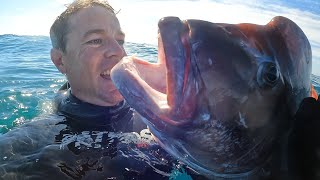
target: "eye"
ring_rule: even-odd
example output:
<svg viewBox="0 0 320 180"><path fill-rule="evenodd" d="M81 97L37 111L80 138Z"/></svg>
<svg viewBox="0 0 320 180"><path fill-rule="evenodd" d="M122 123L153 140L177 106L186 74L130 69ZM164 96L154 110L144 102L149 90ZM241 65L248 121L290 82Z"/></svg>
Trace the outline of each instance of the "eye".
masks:
<svg viewBox="0 0 320 180"><path fill-rule="evenodd" d="M88 40L87 44L102 44L102 39L94 39L89 41Z"/></svg>
<svg viewBox="0 0 320 180"><path fill-rule="evenodd" d="M260 87L274 87L277 83L280 78L280 73L278 68L275 63L271 62L266 62L261 64L260 63L258 70L257 77L257 81Z"/></svg>

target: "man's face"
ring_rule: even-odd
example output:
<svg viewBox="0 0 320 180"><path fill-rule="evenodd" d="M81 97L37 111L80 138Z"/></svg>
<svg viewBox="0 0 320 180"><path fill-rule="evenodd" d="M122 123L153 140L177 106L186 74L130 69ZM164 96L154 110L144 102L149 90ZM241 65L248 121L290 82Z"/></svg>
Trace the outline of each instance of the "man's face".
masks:
<svg viewBox="0 0 320 180"><path fill-rule="evenodd" d="M122 97L115 87L110 77L110 71L121 59L126 54L123 47L124 39L124 34L121 30L119 22L115 15L100 6L95 6L83 9L70 17L69 22L70 33L67 36L66 52L63 56L63 62L66 69L66 74L74 95L83 101L102 106L109 106L117 104L123 99Z"/></svg>

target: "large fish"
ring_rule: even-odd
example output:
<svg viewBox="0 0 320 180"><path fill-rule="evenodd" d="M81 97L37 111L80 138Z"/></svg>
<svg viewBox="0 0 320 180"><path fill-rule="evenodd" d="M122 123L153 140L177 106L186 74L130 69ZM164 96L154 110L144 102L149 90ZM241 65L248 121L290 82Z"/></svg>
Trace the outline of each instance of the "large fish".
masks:
<svg viewBox="0 0 320 180"><path fill-rule="evenodd" d="M310 96L311 90L311 75L312 57L310 44L305 34L294 22L284 17L275 17L267 25L259 25L246 23L236 24L213 23L200 20L188 20L182 21L176 17L166 17L159 20L158 63L151 63L135 57L124 58L117 66L113 68L111 76L117 87L127 101L137 112L143 116L151 131L161 146L168 152L198 172L212 178L232 178L253 177L260 178L268 175L270 163L280 164L278 169L286 158L280 158L287 134L291 126L293 117L303 98Z"/></svg>

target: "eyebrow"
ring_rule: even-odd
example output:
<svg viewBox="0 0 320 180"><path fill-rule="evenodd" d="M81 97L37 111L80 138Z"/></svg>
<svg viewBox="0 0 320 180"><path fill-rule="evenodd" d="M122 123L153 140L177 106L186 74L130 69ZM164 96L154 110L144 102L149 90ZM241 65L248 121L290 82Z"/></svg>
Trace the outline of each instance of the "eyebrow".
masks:
<svg viewBox="0 0 320 180"><path fill-rule="evenodd" d="M106 33L105 30L101 29L94 29L87 31L84 35L83 37L85 38L92 34L105 34ZM125 33L121 30L120 29L117 33L117 35L124 36L125 36Z"/></svg>
<svg viewBox="0 0 320 180"><path fill-rule="evenodd" d="M100 29L94 29L87 31L84 35L83 37L85 38L92 34L103 34L106 32L104 30Z"/></svg>
<svg viewBox="0 0 320 180"><path fill-rule="evenodd" d="M119 32L118 30L118 35L123 36L125 36L125 34L121 29Z"/></svg>

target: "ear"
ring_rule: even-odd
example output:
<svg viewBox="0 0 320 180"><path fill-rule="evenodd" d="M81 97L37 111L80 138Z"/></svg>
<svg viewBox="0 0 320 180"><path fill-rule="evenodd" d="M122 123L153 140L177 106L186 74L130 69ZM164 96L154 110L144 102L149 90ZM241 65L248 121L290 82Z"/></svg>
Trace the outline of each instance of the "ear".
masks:
<svg viewBox="0 0 320 180"><path fill-rule="evenodd" d="M66 68L63 62L63 52L61 50L54 48L52 48L50 53L52 62L53 62L59 71L63 74L67 73L66 72Z"/></svg>

